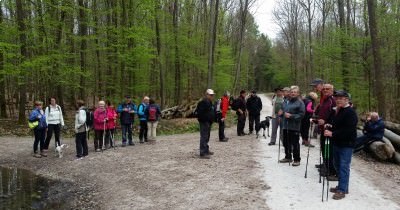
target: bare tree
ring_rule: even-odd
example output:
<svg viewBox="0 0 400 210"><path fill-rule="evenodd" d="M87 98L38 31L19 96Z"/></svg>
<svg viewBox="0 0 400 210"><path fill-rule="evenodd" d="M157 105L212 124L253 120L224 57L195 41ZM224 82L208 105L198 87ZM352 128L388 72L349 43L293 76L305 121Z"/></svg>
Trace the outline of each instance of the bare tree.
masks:
<svg viewBox="0 0 400 210"><path fill-rule="evenodd" d="M210 88L213 86L214 65L215 51L216 38L218 21L219 5L219 0L215 0L215 4L213 0L210 0L210 26L209 43L209 51L208 68L208 72L207 87Z"/></svg>

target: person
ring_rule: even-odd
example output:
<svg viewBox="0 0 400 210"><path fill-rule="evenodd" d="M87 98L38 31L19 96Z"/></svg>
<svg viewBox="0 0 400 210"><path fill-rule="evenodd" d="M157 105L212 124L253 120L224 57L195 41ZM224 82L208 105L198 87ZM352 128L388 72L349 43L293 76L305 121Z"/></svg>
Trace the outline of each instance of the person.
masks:
<svg viewBox="0 0 400 210"><path fill-rule="evenodd" d="M137 109L137 113L140 121L140 125L139 138L141 144L145 142L148 142L148 132L147 121L147 117L145 111L149 103L149 97L145 96L142 101L142 103L138 105Z"/></svg>
<svg viewBox="0 0 400 210"><path fill-rule="evenodd" d="M252 134L254 129L255 130L258 131L260 126L260 113L262 109L262 102L260 98L256 95L256 91L254 90L252 90L250 96L247 100L246 104L246 108L248 112L249 116L249 134Z"/></svg>
<svg viewBox="0 0 400 210"><path fill-rule="evenodd" d="M224 133L225 127L225 123L226 117L229 107L230 93L227 91L225 91L224 94L221 99L219 99L217 104L215 108L216 110L217 116L217 120L219 127L218 133L219 139L219 141L224 142L226 142L230 139L225 136L225 131Z"/></svg>
<svg viewBox="0 0 400 210"><path fill-rule="evenodd" d="M353 108L349 104L349 94L345 91L336 91L334 96L336 100L336 112L333 116L329 122L332 123L325 126L329 129L324 130L324 136L331 139L331 143L333 148L333 165L336 169L339 175L339 181L337 186L329 190L334 193L333 199L338 200L343 199L349 191L350 166L357 133L356 129L358 120L357 115Z"/></svg>
<svg viewBox="0 0 400 210"><path fill-rule="evenodd" d="M86 133L88 129L87 125L86 124L86 113L83 100L77 100L76 105L77 110L75 116L75 127L74 125L75 131L76 155L77 159L79 160L88 155L88 150L87 137Z"/></svg>
<svg viewBox="0 0 400 210"><path fill-rule="evenodd" d="M315 105L316 100L317 102L318 96L315 92L310 92L303 100L303 102L305 106L305 110L306 110L304 118L302 120L301 125L301 129L302 145L304 145L310 147L315 147L315 146L311 144L311 138L309 138L309 130L311 125L310 120L314 113Z"/></svg>
<svg viewBox="0 0 400 210"><path fill-rule="evenodd" d="M106 131L105 148L108 149L116 146L115 144L115 140L114 136L118 115L113 104L112 105L111 101L107 100L106 102L107 108L106 107L107 119L108 119L106 127L107 130Z"/></svg>
<svg viewBox="0 0 400 210"><path fill-rule="evenodd" d="M246 119L246 92L245 90L241 90L240 92L240 96L235 100L237 110L236 112L238 121L237 126L237 135L239 136L243 136L245 135L244 131Z"/></svg>
<svg viewBox="0 0 400 210"><path fill-rule="evenodd" d="M43 102L39 101L35 101L34 103L35 107L31 113L28 120L31 122L38 122L38 125L33 129L34 133L34 138L35 136L33 147L33 156L37 158L46 157L47 157L47 154L45 148L45 138L47 125L46 120L46 116L42 108ZM38 147L39 145L40 153L38 153L38 152Z"/></svg>
<svg viewBox="0 0 400 210"><path fill-rule="evenodd" d="M150 98L148 107L146 107L145 113L147 117L147 126L150 132L149 140L156 141L157 128L161 115L161 111L159 105L156 104L154 99Z"/></svg>
<svg viewBox="0 0 400 210"><path fill-rule="evenodd" d="M283 92L282 88L276 88L275 91L275 96L272 102L272 111L271 120L272 128L271 137L270 141L268 145L275 145L277 135L278 127L280 127L280 120L281 122L278 112L282 109L283 101Z"/></svg>
<svg viewBox="0 0 400 210"><path fill-rule="evenodd" d="M125 96L125 102L120 104L117 109L117 111L120 115L120 120L122 131L122 147L125 147L127 143L127 139L129 141L129 145L133 146L135 145L133 141L132 134L132 126L134 122L134 114L136 109L136 105L132 102L131 98L129 95Z"/></svg>
<svg viewBox="0 0 400 210"><path fill-rule="evenodd" d="M214 153L209 150L209 146L208 144L210 137L211 126L215 118L215 114L213 105L212 101L214 97L215 92L211 89L207 89L206 91L206 95L198 104L196 109L197 117L200 127L200 158L207 159L209 159L211 154L212 156L213 154Z"/></svg>
<svg viewBox="0 0 400 210"><path fill-rule="evenodd" d="M304 116L305 112L305 107L303 101L299 99L299 86L291 86L290 97L287 103L283 107L283 144L285 151L285 157L279 162L284 163L292 162L292 155L294 161L292 166L299 166L301 161L300 154L299 134L301 121Z"/></svg>
<svg viewBox="0 0 400 210"><path fill-rule="evenodd" d="M322 94L323 98L320 103L315 112L317 119L312 122L317 123L322 134L324 133L325 125L327 121L334 113L333 108L337 106L335 100L333 97L333 91L334 87L330 84L324 84L322 89L323 93ZM329 165L333 165L333 159L332 155L330 155L328 159L321 164L323 165L316 165L320 170L321 175L328 176L329 181L337 181L336 171L334 167L329 167L329 171L326 170L327 162L329 162ZM324 135L320 135L320 149L324 158L325 156L325 140L326 140ZM332 147L330 147L329 154L333 154L332 153Z"/></svg>
<svg viewBox="0 0 400 210"><path fill-rule="evenodd" d="M95 133L94 144L95 150L96 152L100 152L103 148L103 137L105 141L105 135L108 118L107 117L107 113L106 106L104 101L99 101L98 104L98 108L95 110L94 115L94 129Z"/></svg>
<svg viewBox="0 0 400 210"><path fill-rule="evenodd" d="M45 150L47 151L49 147L49 145L54 131L55 136L55 140L56 146L54 147L57 147L57 145L61 145L60 140L60 132L61 128L65 126L61 107L57 104L56 103L56 99L52 96L49 100L49 106L46 107L45 112L47 126L47 134L45 142Z"/></svg>
<svg viewBox="0 0 400 210"><path fill-rule="evenodd" d="M354 149L354 152L357 152L361 150L365 147L365 145L369 144L375 141L382 141L382 139L384 135L385 126L383 120L378 116L380 115L376 112L371 112L367 118L363 128L363 135L359 137L357 137Z"/></svg>
<svg viewBox="0 0 400 210"><path fill-rule="evenodd" d="M316 107L318 107L318 105L322 103L324 96L323 98L323 93L322 88L323 90L323 86L325 83L325 81L319 78L315 78L311 83L310 86L312 86L314 92L315 92L320 95L320 100L318 104L317 101L315 101L317 106ZM317 138L319 132L319 128L318 126L314 126L313 133L313 138Z"/></svg>

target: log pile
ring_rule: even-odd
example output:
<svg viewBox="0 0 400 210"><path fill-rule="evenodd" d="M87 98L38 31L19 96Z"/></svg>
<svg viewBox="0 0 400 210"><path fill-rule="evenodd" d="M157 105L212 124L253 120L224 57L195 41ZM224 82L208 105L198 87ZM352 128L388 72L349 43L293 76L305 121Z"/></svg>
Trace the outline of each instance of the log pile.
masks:
<svg viewBox="0 0 400 210"><path fill-rule="evenodd" d="M195 101L181 105L168 108L162 111L161 112L161 118L164 119L186 118L194 117L194 112L196 108L199 101Z"/></svg>
<svg viewBox="0 0 400 210"><path fill-rule="evenodd" d="M384 121L385 127L398 135L400 135L400 124L395 123L387 121Z"/></svg>

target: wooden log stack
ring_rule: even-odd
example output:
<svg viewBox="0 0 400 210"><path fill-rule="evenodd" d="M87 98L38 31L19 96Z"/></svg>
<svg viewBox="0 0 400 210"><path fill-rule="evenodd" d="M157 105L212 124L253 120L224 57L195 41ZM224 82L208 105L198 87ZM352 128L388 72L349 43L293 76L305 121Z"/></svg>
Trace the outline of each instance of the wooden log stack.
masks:
<svg viewBox="0 0 400 210"><path fill-rule="evenodd" d="M161 118L164 119L186 118L194 117L194 112L196 108L199 101L195 101L188 103L177 106L171 107L161 111Z"/></svg>

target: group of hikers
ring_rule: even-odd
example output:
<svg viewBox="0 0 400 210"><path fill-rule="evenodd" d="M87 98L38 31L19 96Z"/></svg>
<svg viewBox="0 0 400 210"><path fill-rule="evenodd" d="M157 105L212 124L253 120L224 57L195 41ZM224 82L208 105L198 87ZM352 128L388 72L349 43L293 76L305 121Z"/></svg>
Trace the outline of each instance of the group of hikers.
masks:
<svg viewBox="0 0 400 210"><path fill-rule="evenodd" d="M132 133L135 117L136 114L140 122L139 137L140 143L144 143L150 140L156 141L157 126L160 119L161 113L160 107L155 102L155 100L145 96L140 104L137 106L133 103L131 96L125 96L125 101L116 107L109 101L99 101L96 108L91 110L86 107L83 100L77 100L76 104L75 123L74 128L75 132L76 154L77 159L79 160L88 155L88 145L87 141L89 137L89 131L94 129L94 148L96 153L116 146L114 139L118 118L121 127L122 139L122 147L135 145L133 140ZM35 107L29 117L29 125L33 130L35 138L33 146L33 155L38 158L43 157L47 157L50 141L54 131L56 147L61 145L60 138L60 129L65 126L62 110L60 106L56 104L56 99L53 97L49 99L49 105L43 110L43 102L39 101L34 102Z"/></svg>
<svg viewBox="0 0 400 210"><path fill-rule="evenodd" d="M350 166L353 152L359 151L366 145L374 141L381 140L383 136L384 124L375 111L368 117L364 127L364 135L357 138L357 129L358 117L353 107L350 94L344 90L335 90L332 84L325 83L322 79L316 79L309 85L314 89L304 96L300 96L300 88L296 86L281 88L276 88L272 101L272 112L270 117L272 128L271 138L268 145L272 146L276 144L278 128L280 128L279 143L282 142L285 154L284 158L279 160L279 163L291 163L295 167L300 165L300 135L302 140L302 145L309 147L315 147L311 142L312 126L316 132L320 133L320 155L323 157L321 163L316 165L321 176L328 181L338 181L338 185L328 190L334 194L332 198L338 200L344 198L349 191ZM239 96L235 99L229 96L229 92L225 92L224 96L215 103L213 103L215 93L212 89L208 89L203 100L199 102L196 112L200 127L200 159L210 159L213 154L208 145L210 138L211 124L217 120L219 127L219 141L225 141L229 139L224 136L224 121L229 105L237 114L237 136L247 135L244 131L247 116L249 123L249 136L255 131L257 136L260 131L260 115L262 108L262 102L253 89L248 96L245 90L240 91ZM219 110L222 110L222 118L218 116Z"/></svg>

